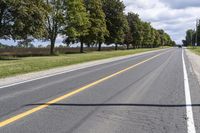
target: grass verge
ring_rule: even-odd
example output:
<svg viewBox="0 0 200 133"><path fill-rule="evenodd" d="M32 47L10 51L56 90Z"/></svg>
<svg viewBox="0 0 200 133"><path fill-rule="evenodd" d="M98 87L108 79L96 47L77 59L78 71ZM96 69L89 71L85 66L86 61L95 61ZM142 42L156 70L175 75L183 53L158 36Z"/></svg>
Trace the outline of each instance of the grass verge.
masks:
<svg viewBox="0 0 200 133"><path fill-rule="evenodd" d="M62 66L67 66L69 65L81 63L91 61L108 58L122 56L134 54L149 51L156 50L162 48L155 48L153 49L145 49L125 50L114 51L98 52L93 52L82 54L73 54L54 56L32 57L14 58L5 58L1 57L0 60L0 78L4 78L9 76L13 76L19 74L23 74L31 72L39 71Z"/></svg>
<svg viewBox="0 0 200 133"><path fill-rule="evenodd" d="M187 48L189 49L189 50L196 54L200 55L200 47L193 47L191 46Z"/></svg>

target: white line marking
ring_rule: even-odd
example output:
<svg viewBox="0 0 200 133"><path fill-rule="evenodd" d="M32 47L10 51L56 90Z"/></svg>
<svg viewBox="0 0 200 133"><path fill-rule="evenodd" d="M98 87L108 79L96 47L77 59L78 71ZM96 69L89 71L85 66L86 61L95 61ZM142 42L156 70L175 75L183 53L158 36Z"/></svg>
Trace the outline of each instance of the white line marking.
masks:
<svg viewBox="0 0 200 133"><path fill-rule="evenodd" d="M192 106L189 105L192 105L191 99L191 95L189 85L188 76L186 68L184 54L184 50L182 50L182 58L183 64L184 80L185 95L186 103L186 107L187 123L187 129L188 133L196 133L195 125L194 122L193 115Z"/></svg>

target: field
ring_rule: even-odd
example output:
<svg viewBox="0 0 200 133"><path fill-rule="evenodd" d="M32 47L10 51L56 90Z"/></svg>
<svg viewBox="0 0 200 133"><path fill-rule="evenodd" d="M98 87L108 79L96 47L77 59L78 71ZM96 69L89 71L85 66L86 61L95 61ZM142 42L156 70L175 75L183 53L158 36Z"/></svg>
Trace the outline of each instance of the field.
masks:
<svg viewBox="0 0 200 133"><path fill-rule="evenodd" d="M27 57L18 57L14 58L12 57L0 58L0 78L11 76L19 74L23 74L25 73L43 70L53 68L62 66L66 66L79 63L96 60L114 57L133 54L159 49L161 48L155 48L153 49L141 49L129 50L109 51L96 52L92 52L81 54L61 54L57 56L47 56Z"/></svg>

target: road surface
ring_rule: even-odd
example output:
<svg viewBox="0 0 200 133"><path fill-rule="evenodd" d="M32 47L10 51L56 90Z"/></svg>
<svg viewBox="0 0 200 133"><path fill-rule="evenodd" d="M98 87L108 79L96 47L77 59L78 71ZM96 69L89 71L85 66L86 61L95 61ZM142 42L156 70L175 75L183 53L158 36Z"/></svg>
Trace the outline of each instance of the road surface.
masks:
<svg viewBox="0 0 200 133"><path fill-rule="evenodd" d="M200 131L200 107L200 88L187 57L184 53L182 49L173 48L137 56L122 60L99 65L70 72L42 79L8 87L0 88L0 133L199 133Z"/></svg>

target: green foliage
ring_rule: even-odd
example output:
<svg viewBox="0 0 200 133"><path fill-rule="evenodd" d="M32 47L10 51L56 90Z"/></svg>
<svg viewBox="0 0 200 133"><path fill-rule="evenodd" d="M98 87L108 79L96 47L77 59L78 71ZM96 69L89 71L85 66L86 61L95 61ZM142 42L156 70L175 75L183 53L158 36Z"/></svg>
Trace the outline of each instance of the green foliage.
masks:
<svg viewBox="0 0 200 133"><path fill-rule="evenodd" d="M150 47L151 43L152 39L151 41L152 36L151 31L151 27L150 23L144 22L143 25L143 38L142 45L147 46L145 47Z"/></svg>
<svg viewBox="0 0 200 133"><path fill-rule="evenodd" d="M133 41L133 39L131 31L129 30L125 35L124 42L127 46L127 49L129 49L130 45Z"/></svg>
<svg viewBox="0 0 200 133"><path fill-rule="evenodd" d="M194 45L200 46L200 19L197 25L196 31L191 29L190 29L186 31L186 35L184 40L182 40L184 46L196 46Z"/></svg>
<svg viewBox="0 0 200 133"><path fill-rule="evenodd" d="M66 3L66 25L64 33L67 37L66 43L67 41L68 45L70 43L81 42L81 47L80 52L83 53L83 47L84 37L88 35L89 33L89 28L91 25L89 18L89 15L84 4L84 1L82 0L75 0L77 1L71 0L67 0Z"/></svg>
<svg viewBox="0 0 200 133"><path fill-rule="evenodd" d="M187 48L194 53L200 55L200 47L196 47L192 46L194 47L190 46Z"/></svg>
<svg viewBox="0 0 200 133"><path fill-rule="evenodd" d="M105 13L103 12L102 5L102 1L100 0L85 0L85 2L86 8L89 13L89 20L91 24L91 26L89 28L89 34L83 38L84 41L88 46L96 44L99 44L99 52L101 49L101 45L104 41L105 43L105 37L108 37L109 35L109 30L108 32L106 24Z"/></svg>
<svg viewBox="0 0 200 133"><path fill-rule="evenodd" d="M197 25L197 29L196 33L197 35L196 39L197 43L197 46L200 46L200 21L199 19L199 24Z"/></svg>
<svg viewBox="0 0 200 133"><path fill-rule="evenodd" d="M89 19L89 15L86 10L86 8L84 4L83 0L67 0L66 3L66 18L66 23L65 32L68 37L73 40L80 40L82 36L83 37L87 35L88 35L89 31L88 29L90 26L91 25Z"/></svg>
<svg viewBox="0 0 200 133"><path fill-rule="evenodd" d="M169 35L162 30L157 30L152 27L150 23L146 22L143 22L139 17L139 15L131 12L129 13L128 13L127 17L129 25L133 40L132 43L133 47L151 47L166 46L170 46L172 45L172 41Z"/></svg>
<svg viewBox="0 0 200 133"><path fill-rule="evenodd" d="M45 0L46 4L50 5L49 6L49 12L46 17L47 21L46 19L46 29L47 33L45 37L46 40L50 40L51 44L50 46L51 48L50 53L53 54L54 54L54 52L55 42L58 35L59 34L62 32L62 27L65 26L66 22L64 14L65 10L66 12L65 4L65 0Z"/></svg>
<svg viewBox="0 0 200 133"><path fill-rule="evenodd" d="M186 36L184 42L183 40L184 46L190 46L195 45L196 38L195 34L196 35L195 31L191 29L190 29L186 31Z"/></svg>
<svg viewBox="0 0 200 133"><path fill-rule="evenodd" d="M21 40L19 44L26 44L22 46L25 46L32 43L27 41L29 38L34 39L38 39L47 40L51 42L50 47L50 53L54 55L54 50L56 39L60 34L64 35L66 39L63 42L68 44L68 46L74 43L81 43L81 52L83 52L83 46L85 43L88 47L95 44L99 44L99 52L101 49L101 44L115 44L117 49L117 45L126 45L127 47L132 46L133 48L146 47L154 47L170 45L170 46L175 44L171 39L169 35L162 30L157 30L152 27L150 23L142 21L139 17L139 15L131 12L125 15L124 10L125 10L125 6L122 0L0 0L0 38L7 39ZM199 27L198 34L200 39L200 25ZM194 36L192 39L194 40Z"/></svg>
<svg viewBox="0 0 200 133"><path fill-rule="evenodd" d="M124 42L124 38L125 34L128 30L128 23L126 18L123 12L125 9L125 7L122 1L118 0L103 0L103 9L106 15L106 20L107 28L110 34L110 36L108 37L106 37L106 44L122 44Z"/></svg>
<svg viewBox="0 0 200 133"><path fill-rule="evenodd" d="M153 47L157 47L161 45L161 34L160 36L159 31L154 29L154 36L155 36L153 45L155 46Z"/></svg>
<svg viewBox="0 0 200 133"><path fill-rule="evenodd" d="M45 16L47 12L47 5L42 1L44 0L1 0L0 3L0 38L7 39L12 39L16 40L21 39L25 39L29 36L31 36L35 38L40 38L45 35L45 31L46 31L44 27L45 21Z"/></svg>

